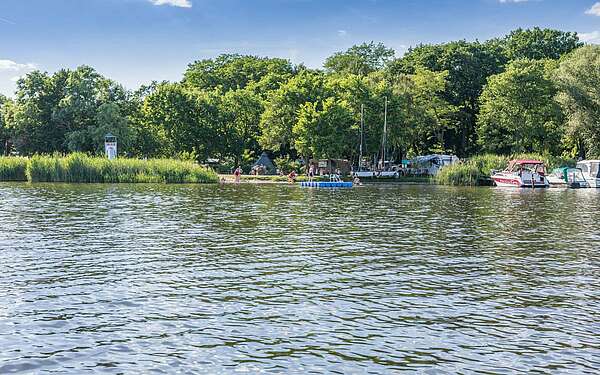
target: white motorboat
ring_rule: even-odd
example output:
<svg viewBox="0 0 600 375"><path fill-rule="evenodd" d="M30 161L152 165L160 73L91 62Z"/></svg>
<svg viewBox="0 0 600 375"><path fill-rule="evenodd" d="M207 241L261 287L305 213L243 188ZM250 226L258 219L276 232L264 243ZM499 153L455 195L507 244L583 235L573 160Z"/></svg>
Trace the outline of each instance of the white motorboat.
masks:
<svg viewBox="0 0 600 375"><path fill-rule="evenodd" d="M589 188L590 186L583 174L581 169L577 168L562 167L560 168L556 168L552 173L547 176L547 178L551 186L561 187L578 188Z"/></svg>
<svg viewBox="0 0 600 375"><path fill-rule="evenodd" d="M546 169L544 164L542 161L534 160L512 160L505 171L494 173L491 177L496 185L502 187L536 188L545 188L549 187L549 183L546 177Z"/></svg>
<svg viewBox="0 0 600 375"><path fill-rule="evenodd" d="M590 187L595 188L600 188L600 160L585 160L577 163L577 168L581 170L583 175L585 179L589 184Z"/></svg>

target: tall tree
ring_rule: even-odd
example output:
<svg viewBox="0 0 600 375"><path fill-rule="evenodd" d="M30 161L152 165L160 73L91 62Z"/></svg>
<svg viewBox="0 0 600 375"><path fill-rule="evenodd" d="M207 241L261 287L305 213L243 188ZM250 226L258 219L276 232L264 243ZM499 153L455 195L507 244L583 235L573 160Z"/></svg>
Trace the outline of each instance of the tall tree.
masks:
<svg viewBox="0 0 600 375"><path fill-rule="evenodd" d="M375 71L383 69L388 62L392 60L395 54L394 50L386 47L383 43L377 43L371 42L359 45L355 45L344 52L339 52L326 59L324 66L329 72L347 74L354 74L363 76Z"/></svg>
<svg viewBox="0 0 600 375"><path fill-rule="evenodd" d="M241 90L229 91L222 96L219 106L219 110L223 125L221 129L224 142L224 147L223 154L234 158L237 164L239 164L244 154L251 155L256 155L259 151L258 139L260 134L259 122L263 109L261 98L249 90Z"/></svg>
<svg viewBox="0 0 600 375"><path fill-rule="evenodd" d="M144 120L157 136L159 140L162 155L171 156L182 153L195 154L201 160L205 160L218 152L223 140L217 136L220 125L218 106L214 96L209 93L189 90L181 84L175 83L163 83L158 85L155 91L146 97L142 108Z"/></svg>
<svg viewBox="0 0 600 375"><path fill-rule="evenodd" d="M588 157L600 158L600 46L591 45L580 48L564 59L553 76L559 89L558 100L562 105L566 116L567 132L567 139L573 153L583 157Z"/></svg>
<svg viewBox="0 0 600 375"><path fill-rule="evenodd" d="M4 155L9 152L8 147L8 142L10 138L9 130L7 128L3 113L7 104L10 100L5 96L0 93L0 155Z"/></svg>
<svg viewBox="0 0 600 375"><path fill-rule="evenodd" d="M350 109L345 101L339 101L332 97L321 101L312 103L308 102L301 106L298 115L298 122L293 126L294 142L294 147L300 154L306 157L325 158L348 158L352 151L354 138L353 136L357 129Z"/></svg>
<svg viewBox="0 0 600 375"><path fill-rule="evenodd" d="M68 141L69 135L96 126L96 122L98 110L103 104L114 103L120 106L126 101L126 91L118 84L99 75L92 67L83 66L73 70L61 70L52 75L36 71L30 73L18 81L17 86L16 98L13 105L9 106L7 115L10 120L8 125L11 129L14 143L18 151L24 154L39 153L66 152L70 150ZM98 146L87 143L76 147L84 151L95 152Z"/></svg>
<svg viewBox="0 0 600 375"><path fill-rule="evenodd" d="M476 133L476 117L479 111L479 98L488 77L501 72L505 63L505 58L500 48L493 44L474 42L459 41L438 45L421 45L410 50L404 57L393 62L388 69L388 74L392 78L404 74L414 74L420 67L435 72L448 71L447 82L444 97L446 101L457 108L456 121L459 125L453 130L446 132L446 142L458 156L465 156L477 152Z"/></svg>
<svg viewBox="0 0 600 375"><path fill-rule="evenodd" d="M515 61L509 64L505 72L491 77L481 97L481 111L478 117L478 126L479 141L484 151L502 154L529 152L560 154L562 150L561 146L562 128L562 114L560 106L554 99L557 92L556 87L549 77L555 65L553 61L524 59Z"/></svg>
<svg viewBox="0 0 600 375"><path fill-rule="evenodd" d="M525 30L520 28L513 31L504 38L499 41L504 49L506 55L509 60L524 59L557 59L581 46L577 33L573 32L567 32L551 29L543 29L537 27Z"/></svg>
<svg viewBox="0 0 600 375"><path fill-rule="evenodd" d="M292 129L297 120L299 107L308 102L315 102L320 100L327 96L326 90L324 82L325 76L321 73L308 70L304 70L292 78L277 90L272 92L268 97L265 104L265 110L261 117L260 126L261 131L260 142L261 146L272 151L286 153L293 151L294 138Z"/></svg>
<svg viewBox="0 0 600 375"><path fill-rule="evenodd" d="M276 89L294 74L295 70L291 63L287 60L275 58L268 58L230 54L225 54L213 59L208 59L197 61L189 65L184 75L183 83L190 87L203 90L210 90L218 88L224 92L232 90L243 89L250 85L261 91Z"/></svg>

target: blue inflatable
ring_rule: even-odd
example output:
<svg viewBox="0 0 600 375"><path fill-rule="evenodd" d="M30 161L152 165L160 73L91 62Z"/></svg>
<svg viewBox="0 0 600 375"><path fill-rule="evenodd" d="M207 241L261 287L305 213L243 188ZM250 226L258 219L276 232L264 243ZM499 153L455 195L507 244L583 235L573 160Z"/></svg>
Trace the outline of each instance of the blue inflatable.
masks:
<svg viewBox="0 0 600 375"><path fill-rule="evenodd" d="M350 188L354 187L352 182L300 182L300 186L302 187L323 188Z"/></svg>

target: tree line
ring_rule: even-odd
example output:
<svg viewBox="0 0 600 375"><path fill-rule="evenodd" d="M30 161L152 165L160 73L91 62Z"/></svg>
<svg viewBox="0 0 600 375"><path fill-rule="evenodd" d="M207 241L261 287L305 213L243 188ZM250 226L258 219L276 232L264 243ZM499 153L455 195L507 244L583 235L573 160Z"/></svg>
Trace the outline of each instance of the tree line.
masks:
<svg viewBox="0 0 600 375"><path fill-rule="evenodd" d="M387 99L387 148L394 159L429 153L450 153L463 157L485 152L508 155L521 152L588 157L600 157L600 46L583 46L576 33L535 28L516 30L503 37L482 42L456 41L447 43L418 45L397 59L393 50L380 43L363 43L327 58L322 69L310 69L283 59L229 54L190 63L180 82L153 82L132 92L86 65L72 70L63 69L53 74L37 71L28 74L18 81L14 98L0 97L0 152L25 155L75 152L102 153L104 135L110 132L118 137L121 152L138 157L191 157L203 162L213 157L230 164L251 162L265 149L277 157L294 160L300 157L358 159L361 108L364 112L365 155L376 155L381 149L385 103Z"/></svg>

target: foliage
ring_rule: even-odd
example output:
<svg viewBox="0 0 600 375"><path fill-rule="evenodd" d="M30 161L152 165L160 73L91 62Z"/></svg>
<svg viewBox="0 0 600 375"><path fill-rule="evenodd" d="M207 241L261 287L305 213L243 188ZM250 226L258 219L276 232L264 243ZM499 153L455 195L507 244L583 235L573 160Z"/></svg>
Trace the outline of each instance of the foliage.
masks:
<svg viewBox="0 0 600 375"><path fill-rule="evenodd" d="M278 170L287 175L288 174L293 171L300 173L301 169L301 164L297 161L291 158L287 157L277 157L279 158L275 158L274 163L276 166Z"/></svg>
<svg viewBox="0 0 600 375"><path fill-rule="evenodd" d="M27 179L26 174L27 158L19 157L0 157L0 181L26 181Z"/></svg>
<svg viewBox="0 0 600 375"><path fill-rule="evenodd" d="M292 76L294 69L288 60L273 58L264 58L253 56L245 56L234 54L225 54L213 59L208 59L197 61L189 65L184 75L183 84L201 90L211 90L217 88L224 92L249 87L261 92L273 90Z"/></svg>
<svg viewBox="0 0 600 375"><path fill-rule="evenodd" d="M193 157L200 162L217 159L229 166L242 164L246 168L265 150L275 157L294 159L300 157L339 157L357 162L362 107L364 111L363 157L376 160L384 153L388 159L395 160L426 153L452 153L462 157L484 152L509 153L530 151L567 156L600 156L600 102L597 85L600 78L597 46L581 47L576 33L535 28L515 30L505 37L483 42L457 41L434 45L417 45L400 58L394 60L394 51L379 42L364 43L334 54L325 61L324 71L305 68L283 59L238 55L225 55L190 63L181 82L155 82L131 92L85 65L73 70L64 69L52 74L34 70L18 81L14 99L0 98L0 152L25 155L79 152L101 154L104 134L111 132L118 136L121 155L156 158ZM387 101L387 132L383 143L384 105Z"/></svg>
<svg viewBox="0 0 600 375"><path fill-rule="evenodd" d="M600 158L600 60L600 46L586 46L577 50L563 60L554 75L554 79L559 89L558 100L561 104L566 116L567 140L572 150L571 155L575 156L578 150L580 157L593 158Z"/></svg>
<svg viewBox="0 0 600 375"><path fill-rule="evenodd" d="M403 74L414 74L420 67L435 72L442 72L447 71L447 83L443 99L459 110L455 112L455 122L458 126L445 133L444 143L451 146L453 153L462 156L473 153L476 149L476 119L479 109L479 98L488 77L501 72L506 61L501 49L496 44L474 42L459 41L436 45L421 45L409 50L405 56L393 62L387 70L387 74L393 78Z"/></svg>
<svg viewBox="0 0 600 375"><path fill-rule="evenodd" d="M527 59L558 59L562 56L582 46L576 32L567 32L551 29L543 29L537 27L525 30L520 28L512 32L500 41L508 60Z"/></svg>
<svg viewBox="0 0 600 375"><path fill-rule="evenodd" d="M352 74L364 76L375 71L383 69L388 62L394 57L395 53L393 49L387 48L383 43L378 43L370 42L359 45L355 45L344 52L339 52L326 59L324 66L330 72L345 74Z"/></svg>
<svg viewBox="0 0 600 375"><path fill-rule="evenodd" d="M219 147L222 146L221 140L218 136L219 122L218 100L213 92L201 92L188 89L181 84L163 83L158 86L155 91L145 99L142 110L144 120L159 141L160 146L159 155L172 155L184 152L195 153L204 160L219 151Z"/></svg>
<svg viewBox="0 0 600 375"><path fill-rule="evenodd" d="M6 121L4 120L2 112L2 108L8 103L9 103L9 99L5 96L0 94L0 155L5 155L7 152L6 148L7 142L10 138L10 133L7 127Z"/></svg>
<svg viewBox="0 0 600 375"><path fill-rule="evenodd" d="M105 158L93 157L80 153L73 153L67 156L55 155L51 156L35 155L28 160L26 168L26 175L29 182L110 183L208 183L217 181L217 177L214 172L191 162L168 159L154 159L144 160L120 158L112 161Z"/></svg>
<svg viewBox="0 0 600 375"><path fill-rule="evenodd" d="M284 84L283 86L269 95L260 122L260 128L261 134L259 140L261 146L266 149L288 153L292 151L294 142L292 128L296 124L299 107L308 102L314 102L319 100L326 96L324 84L325 77L321 73L304 70Z"/></svg>
<svg viewBox="0 0 600 375"><path fill-rule="evenodd" d="M73 70L61 70L52 75L38 71L34 71L18 81L16 99L3 109L4 117L8 119L14 145L17 151L23 154L58 152L66 152L70 150L69 144L75 149L87 152L96 152L99 146L91 144L90 135L111 128L111 124L99 123L106 119L98 114L108 109L107 104L121 105L126 99L125 90L119 85L103 77L90 67L83 66ZM121 127L127 126L120 122ZM117 128L114 133L119 133Z"/></svg>
<svg viewBox="0 0 600 375"><path fill-rule="evenodd" d="M352 113L347 103L343 101L338 101L333 98L328 98L321 102L311 103L307 103L300 107L297 123L293 126L294 144L295 149L302 155L309 155L319 159L338 158L342 158L348 154L353 142L351 142L357 138L353 138L356 128L353 123Z"/></svg>
<svg viewBox="0 0 600 375"><path fill-rule="evenodd" d="M557 91L555 86L548 76L554 65L547 61L525 60L512 61L505 72L491 77L481 97L481 111L478 117L478 128L479 142L483 150L494 153L507 154L520 152L561 153L562 121L561 109L554 99Z"/></svg>

